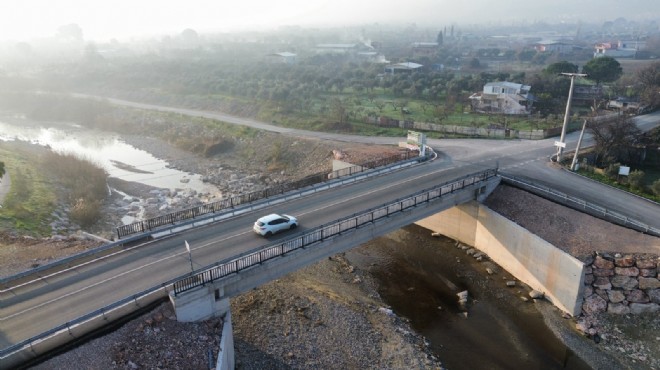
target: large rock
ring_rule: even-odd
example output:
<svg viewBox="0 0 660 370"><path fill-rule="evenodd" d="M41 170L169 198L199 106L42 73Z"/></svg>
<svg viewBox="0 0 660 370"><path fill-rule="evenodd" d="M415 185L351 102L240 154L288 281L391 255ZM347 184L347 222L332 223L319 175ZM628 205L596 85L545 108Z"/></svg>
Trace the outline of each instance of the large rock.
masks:
<svg viewBox="0 0 660 370"><path fill-rule="evenodd" d="M660 305L659 305L655 303L648 303L644 304L638 303L631 303L629 307L632 314L653 313L660 311Z"/></svg>
<svg viewBox="0 0 660 370"><path fill-rule="evenodd" d="M613 276L614 274L614 270L612 269L602 269L598 268L593 271L593 275L597 277L602 276Z"/></svg>
<svg viewBox="0 0 660 370"><path fill-rule="evenodd" d="M607 312L613 314L627 314L631 312L631 308L621 303L610 303L607 308Z"/></svg>
<svg viewBox="0 0 660 370"><path fill-rule="evenodd" d="M639 280L639 289L645 289L643 290L650 289L656 289L660 288L660 281L656 278L650 278L640 277Z"/></svg>
<svg viewBox="0 0 660 370"><path fill-rule="evenodd" d="M607 301L601 297L595 294L586 298L584 301L582 308L587 314L594 314L606 311L607 305Z"/></svg>
<svg viewBox="0 0 660 370"><path fill-rule="evenodd" d="M604 258L601 256L597 256L594 261L593 265L598 269L613 269L614 267L614 262Z"/></svg>
<svg viewBox="0 0 660 370"><path fill-rule="evenodd" d="M649 259L640 259L636 261L636 266L641 269L655 269L657 265L655 260Z"/></svg>
<svg viewBox="0 0 660 370"><path fill-rule="evenodd" d="M626 295L626 299L628 302L635 303L646 303L650 301L649 297L644 292L644 291L637 289L631 291Z"/></svg>
<svg viewBox="0 0 660 370"><path fill-rule="evenodd" d="M609 291L608 292L608 298L611 303L619 303L623 301L626 297L623 291L617 290L611 290Z"/></svg>
<svg viewBox="0 0 660 370"><path fill-rule="evenodd" d="M632 256L628 255L626 256L615 258L614 264L618 267L630 267L634 266L635 262L635 258Z"/></svg>
<svg viewBox="0 0 660 370"><path fill-rule="evenodd" d="M607 277L597 277L595 281L593 282L592 286L598 289L609 290L613 287L610 281Z"/></svg>
<svg viewBox="0 0 660 370"><path fill-rule="evenodd" d="M640 269L640 276L645 277L656 277L657 275L657 269L655 268L648 269L644 268L642 269Z"/></svg>
<svg viewBox="0 0 660 370"><path fill-rule="evenodd" d="M660 289L654 289L652 290L648 290L647 293L651 301L651 302L660 304Z"/></svg>
<svg viewBox="0 0 660 370"><path fill-rule="evenodd" d="M638 282L637 279L627 276L616 276L610 279L612 286L616 288L620 288L626 290L630 290L634 289L638 286Z"/></svg>
<svg viewBox="0 0 660 370"><path fill-rule="evenodd" d="M616 275L631 276L638 276L639 274L639 269L636 267L615 267L614 271Z"/></svg>

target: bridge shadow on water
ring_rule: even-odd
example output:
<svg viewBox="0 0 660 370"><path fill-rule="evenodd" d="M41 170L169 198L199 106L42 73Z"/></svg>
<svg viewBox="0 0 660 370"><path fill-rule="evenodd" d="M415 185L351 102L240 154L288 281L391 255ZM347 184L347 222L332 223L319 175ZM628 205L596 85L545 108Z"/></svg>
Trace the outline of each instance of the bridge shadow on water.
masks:
<svg viewBox="0 0 660 370"><path fill-rule="evenodd" d="M516 281L516 287L507 287L505 283L514 278L490 260L478 261L458 247L454 240L443 237L432 237L430 231L414 224L364 244L346 253L347 260L358 267L369 272L377 280L381 297L398 315L410 319L413 328L428 339L432 350L448 369L590 369L590 367L562 343L545 324L542 315L531 301L524 301L521 297L528 297L529 288ZM466 305L459 304L457 293L467 290L469 295ZM487 268L493 271L492 275L487 272Z"/></svg>

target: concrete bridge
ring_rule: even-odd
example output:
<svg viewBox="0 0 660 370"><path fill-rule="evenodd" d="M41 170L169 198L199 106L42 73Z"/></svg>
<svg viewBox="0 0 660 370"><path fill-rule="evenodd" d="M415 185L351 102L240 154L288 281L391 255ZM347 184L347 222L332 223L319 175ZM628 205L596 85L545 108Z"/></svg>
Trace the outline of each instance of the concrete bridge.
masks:
<svg viewBox="0 0 660 370"><path fill-rule="evenodd" d="M484 250L498 263L532 287L541 291L564 311L576 314L582 283L582 264L495 215L479 205L502 179L494 168L473 172L442 169L422 165L399 168L387 174L362 174L359 181L353 176L323 186L323 190L306 188L208 217L150 232L154 240L140 244L137 238L120 241L84 257L85 264L72 260L29 274L1 281L2 303L0 314L2 350L0 354L2 368L23 363L156 300L170 296L180 321L194 321L214 315L226 315L231 297L309 264L414 222ZM285 205L297 214L305 214L306 226L299 233L274 240L273 244L263 246L263 241L244 229L255 220L255 215L281 208ZM187 269L187 253L180 251L184 240L191 241L197 266L193 275ZM223 340L222 360L226 367L231 365L231 342ZM528 262L552 261L546 269L531 272L526 269ZM230 338L232 320L228 321L226 338Z"/></svg>
<svg viewBox="0 0 660 370"><path fill-rule="evenodd" d="M119 298L105 305L103 298L119 288L113 284L107 284L99 274L122 275L122 270L132 270L132 266L122 266L126 245L122 244L93 256L83 256L90 271L84 272L76 267L81 261L68 261L34 273L3 280L1 316L3 348L0 357L2 364L20 364L59 346L153 301L169 295L176 307L178 320L191 321L215 315L224 315L229 304L229 298L323 258L359 245L377 236L382 235L429 216L463 203L483 200L496 187L500 180L495 169L488 169L434 185L430 184L411 193L411 185L404 186L405 192L395 191L388 202L382 203L383 198L373 193L375 184L364 181L355 183L378 201L375 206L362 202L352 208L339 205L343 217L308 228L301 228L301 232L264 247L263 239L257 238L250 232L243 237L258 241L255 247L246 252L232 251L220 262L197 269L194 275L178 270L169 279L163 274L150 287L134 292L135 277L129 279L132 283L120 282ZM244 228L246 223L235 218L247 217L252 223L256 208L264 212L276 201L271 199L258 206L253 204L231 211L232 215L215 215L205 221L197 220L198 228L225 229L225 233L232 233L237 221ZM160 238L129 249L129 258L133 259L144 250L185 237L195 240L190 234L194 228L175 225L169 229L155 232ZM295 196L303 209L306 204L322 206L309 196L310 188ZM86 312L66 317L69 306L86 303ZM338 193L344 191L355 196L355 191L346 190L347 185L338 185L322 193ZM117 268L108 268L107 263L118 258ZM281 196L292 204L294 195L286 194ZM145 253L140 259L154 259L153 254ZM62 315L65 323L48 327L50 322L62 321ZM81 285L95 287L81 293ZM409 177L404 170L393 176ZM330 195L330 202L337 203L337 198ZM156 268L161 271L170 269L161 265ZM381 192L391 192L391 187L387 186ZM214 217L223 221L214 223ZM81 280L74 285L72 279ZM91 301L86 297L99 297ZM180 259L175 265L182 266Z"/></svg>

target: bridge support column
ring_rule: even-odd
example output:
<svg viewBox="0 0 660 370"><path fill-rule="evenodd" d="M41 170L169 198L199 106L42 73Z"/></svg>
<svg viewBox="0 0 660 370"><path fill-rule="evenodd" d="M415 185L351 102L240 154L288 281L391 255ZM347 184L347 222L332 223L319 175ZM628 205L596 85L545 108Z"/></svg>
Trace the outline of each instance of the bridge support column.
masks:
<svg viewBox="0 0 660 370"><path fill-rule="evenodd" d="M221 287L215 287L211 284L203 286L175 295L172 291L169 296L175 310L177 321L182 322L192 322L204 320L213 317L224 317L230 308L230 299L224 296L224 289Z"/></svg>

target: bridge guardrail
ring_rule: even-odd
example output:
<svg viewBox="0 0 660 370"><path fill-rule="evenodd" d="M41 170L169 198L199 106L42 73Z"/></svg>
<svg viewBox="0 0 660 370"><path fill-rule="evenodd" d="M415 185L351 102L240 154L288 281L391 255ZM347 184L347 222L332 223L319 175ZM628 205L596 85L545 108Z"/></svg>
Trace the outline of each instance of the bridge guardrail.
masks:
<svg viewBox="0 0 660 370"><path fill-rule="evenodd" d="M251 251L230 260L222 261L210 266L206 267L199 272L176 281L173 288L175 295L205 284L285 254L291 251L308 246L351 229L356 229L363 225L416 206L420 204L429 202L442 196L486 180L497 175L497 169L490 169L477 173L471 174L459 179L424 190L412 195L358 214L352 215L329 224L323 225L285 241L256 250Z"/></svg>
<svg viewBox="0 0 660 370"><path fill-rule="evenodd" d="M258 191L239 195L229 198L199 206L155 217L125 225L120 226L116 228L117 235L119 239L126 236L134 234L147 232L161 226L172 225L177 222L191 219L201 216L273 196L282 194L289 191L320 183L341 177L348 176L375 168L410 159L419 156L414 152L407 151L388 157L366 162L329 173L318 173L294 182L284 184Z"/></svg>
<svg viewBox="0 0 660 370"><path fill-rule="evenodd" d="M587 201L533 182L524 180L513 176L500 174L504 181L552 200L558 201L567 206L584 212L591 215L625 227L626 227L652 235L660 237L660 229L651 226L633 218L628 217L620 213Z"/></svg>

